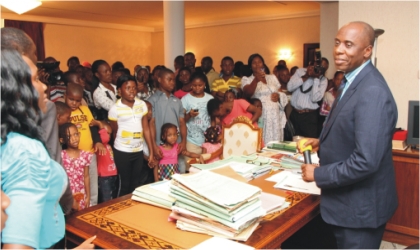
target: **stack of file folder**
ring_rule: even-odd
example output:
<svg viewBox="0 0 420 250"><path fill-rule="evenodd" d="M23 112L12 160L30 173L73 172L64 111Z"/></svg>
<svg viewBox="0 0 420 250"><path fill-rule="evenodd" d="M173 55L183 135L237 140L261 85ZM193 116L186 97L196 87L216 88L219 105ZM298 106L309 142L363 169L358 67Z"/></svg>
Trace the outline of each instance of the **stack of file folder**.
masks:
<svg viewBox="0 0 420 250"><path fill-rule="evenodd" d="M207 164L193 164L190 169L190 172L196 173L202 170L209 170L229 166L237 173L249 181L258 177L270 171L272 167L270 164L270 159L259 159L257 155L251 157L241 156L231 156L227 158L213 163Z"/></svg>
<svg viewBox="0 0 420 250"><path fill-rule="evenodd" d="M177 174L173 175L170 185L170 194L176 201L172 208L172 212L170 217L177 220L177 227L184 230L228 238L237 240L246 241L259 224L260 218L266 214L265 210L261 207L261 189L256 187L219 174L208 171L200 171L200 172L188 175L181 175Z"/></svg>
<svg viewBox="0 0 420 250"><path fill-rule="evenodd" d="M270 141L272 142L268 142L265 148L269 149L278 150L282 150L292 152L297 152L297 144L296 142L288 141L281 141L283 142L277 141Z"/></svg>
<svg viewBox="0 0 420 250"><path fill-rule="evenodd" d="M141 186L137 188L133 191L132 199L140 202L152 205L171 210L172 205L175 203L175 199L169 195L170 193L170 181L166 180L161 181Z"/></svg>

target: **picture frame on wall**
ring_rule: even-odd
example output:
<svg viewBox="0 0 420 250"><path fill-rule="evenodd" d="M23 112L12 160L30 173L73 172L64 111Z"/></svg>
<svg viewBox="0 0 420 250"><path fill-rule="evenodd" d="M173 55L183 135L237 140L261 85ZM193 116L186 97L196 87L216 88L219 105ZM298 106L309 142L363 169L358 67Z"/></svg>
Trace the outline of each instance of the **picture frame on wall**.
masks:
<svg viewBox="0 0 420 250"><path fill-rule="evenodd" d="M314 61L314 54L315 50L319 48L320 46L320 44L318 43L306 43L305 42L303 52L304 50L303 67L306 68L309 64L309 63Z"/></svg>

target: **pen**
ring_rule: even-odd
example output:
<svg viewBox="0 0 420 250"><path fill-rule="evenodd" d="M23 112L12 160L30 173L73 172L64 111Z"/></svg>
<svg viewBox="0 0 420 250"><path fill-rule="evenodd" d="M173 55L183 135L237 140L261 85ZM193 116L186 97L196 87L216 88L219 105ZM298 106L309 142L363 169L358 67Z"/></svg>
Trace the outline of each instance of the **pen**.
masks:
<svg viewBox="0 0 420 250"><path fill-rule="evenodd" d="M272 167L269 173L270 176L274 171L274 169Z"/></svg>

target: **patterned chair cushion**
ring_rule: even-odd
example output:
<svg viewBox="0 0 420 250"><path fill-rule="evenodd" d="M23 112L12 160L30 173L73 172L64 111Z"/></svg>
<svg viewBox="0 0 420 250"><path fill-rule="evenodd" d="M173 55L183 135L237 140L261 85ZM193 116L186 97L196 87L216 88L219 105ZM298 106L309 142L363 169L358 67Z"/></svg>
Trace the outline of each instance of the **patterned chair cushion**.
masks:
<svg viewBox="0 0 420 250"><path fill-rule="evenodd" d="M257 128L254 128L250 120L246 117L239 116L241 117L236 118L233 123L228 126L223 126L223 158L226 158L235 155L239 156L252 154L261 149L261 129Z"/></svg>

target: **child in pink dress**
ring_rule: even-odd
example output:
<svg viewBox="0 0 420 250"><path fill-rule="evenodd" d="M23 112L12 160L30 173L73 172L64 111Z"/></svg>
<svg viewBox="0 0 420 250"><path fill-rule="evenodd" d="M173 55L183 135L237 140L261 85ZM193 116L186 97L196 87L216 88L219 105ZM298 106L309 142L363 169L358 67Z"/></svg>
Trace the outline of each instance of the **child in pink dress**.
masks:
<svg viewBox="0 0 420 250"><path fill-rule="evenodd" d="M89 167L92 157L91 153L79 149L80 135L76 126L72 123L66 123L61 125L59 129L59 139L61 143L66 149L62 150L61 154L62 158L62 163L65 170L69 178L70 184L70 188L72 192L75 197L81 194L83 197L79 202L79 208L83 209L90 206L90 190L89 171Z"/></svg>
<svg viewBox="0 0 420 250"><path fill-rule="evenodd" d="M178 152L178 145L177 141L178 137L178 129L174 124L170 123L165 123L161 129L161 139L163 144L158 147L162 150L163 157L159 162L158 166L154 168L154 173L155 181L158 181L166 179L171 179L173 174L180 173L178 163L178 153L192 158L200 158L200 162L204 162L201 155L189 152L188 151Z"/></svg>
<svg viewBox="0 0 420 250"><path fill-rule="evenodd" d="M205 143L202 144L203 152L203 154L206 153L210 154L216 151L221 148L222 144L221 143L221 130L220 126L212 126L207 129L204 134L205 136ZM216 158L207 161L204 163L210 163L221 159L217 156Z"/></svg>

